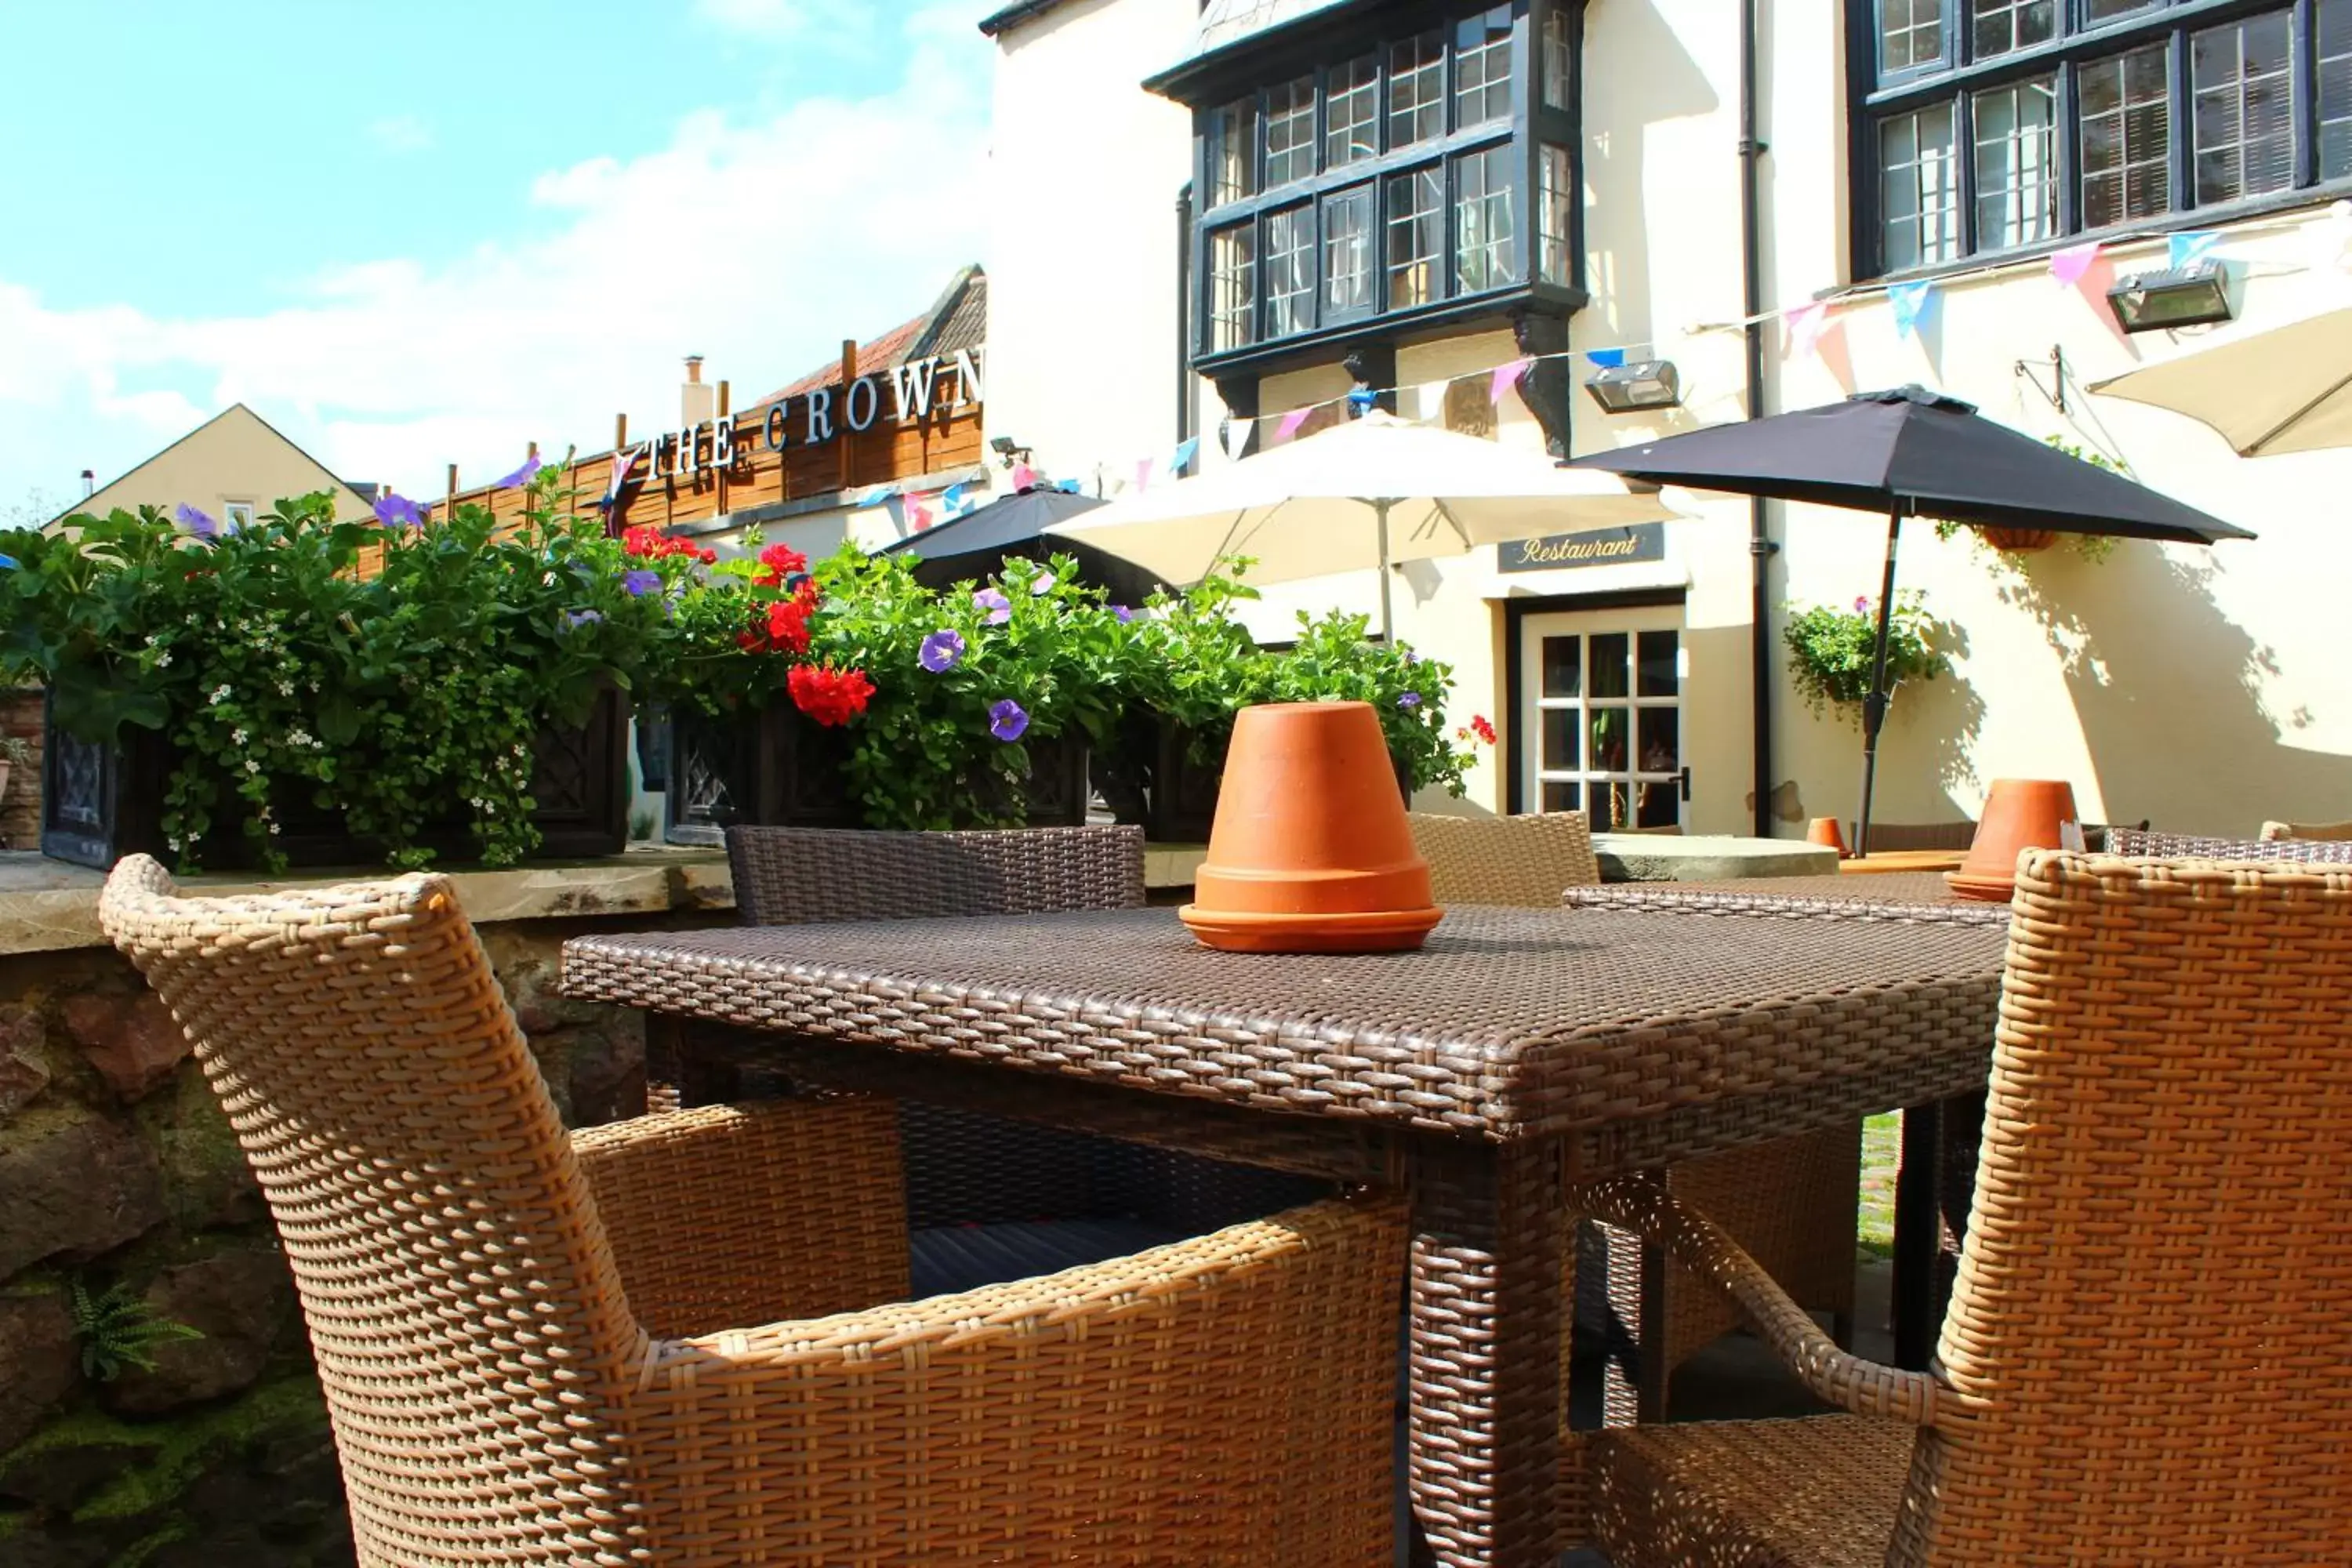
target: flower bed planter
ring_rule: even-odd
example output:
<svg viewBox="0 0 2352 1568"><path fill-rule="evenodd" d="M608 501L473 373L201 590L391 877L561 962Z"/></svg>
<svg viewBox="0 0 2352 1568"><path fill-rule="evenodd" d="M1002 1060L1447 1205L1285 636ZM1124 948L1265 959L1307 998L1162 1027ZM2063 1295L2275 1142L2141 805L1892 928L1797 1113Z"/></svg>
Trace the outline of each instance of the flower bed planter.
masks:
<svg viewBox="0 0 2352 1568"><path fill-rule="evenodd" d="M844 766L853 741L848 731L816 724L782 701L751 716L713 717L688 705L677 706L671 713L665 837L672 845L723 845L725 827L738 824L829 828L867 827L861 804L852 798ZM1027 742L1033 771L1018 803L1027 826L1077 826L1087 821L1087 748L1080 737L1055 737ZM976 787L987 805L1009 812L1016 804L991 795L985 778Z"/></svg>
<svg viewBox="0 0 2352 1568"><path fill-rule="evenodd" d="M1145 824L1147 837L1154 843L1206 843L1219 802L1223 771L1223 749L1218 747L1213 755L1194 760L1192 731L1171 721L1160 721ZM1409 765L1392 751L1390 758L1401 793L1409 805L1412 795Z"/></svg>
<svg viewBox="0 0 2352 1568"><path fill-rule="evenodd" d="M163 794L174 764L170 746L155 731L133 730L120 748L79 740L59 730L46 712L40 851L50 858L106 870L125 855L146 852L168 862L173 858L161 827ZM626 847L628 706L621 692L607 690L582 726L543 731L534 758L532 820L542 835L534 858L593 858L621 853ZM348 833L338 815L302 803L283 808L278 847L293 868L381 865L385 848ZM249 868L258 864L249 839L233 829L216 834L205 849L208 868ZM448 826L425 833L418 842L443 859L470 859L477 847L462 820L453 817Z"/></svg>

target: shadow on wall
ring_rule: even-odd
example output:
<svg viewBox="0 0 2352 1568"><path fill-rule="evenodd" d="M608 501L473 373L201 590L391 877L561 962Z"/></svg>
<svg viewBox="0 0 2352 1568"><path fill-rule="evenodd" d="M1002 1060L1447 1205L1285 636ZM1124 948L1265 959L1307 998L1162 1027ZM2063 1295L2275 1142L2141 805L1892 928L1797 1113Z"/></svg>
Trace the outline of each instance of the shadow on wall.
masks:
<svg viewBox="0 0 2352 1568"><path fill-rule="evenodd" d="M2288 737L2311 721L2306 711L2274 716L2264 699L2265 683L2282 672L2274 652L2225 616L2211 590L2219 567L2202 557L2174 555L2149 542L2119 541L2108 560L2095 564L2063 548L2001 559L2003 600L2035 616L2061 663L2109 821L2151 819L2158 829L2251 838L2266 817L2310 820L2342 816L2352 799L2352 757L2296 747Z"/></svg>
<svg viewBox="0 0 2352 1568"><path fill-rule="evenodd" d="M1648 0L1630 0L1589 11L1585 44L1583 183L1587 287L1596 301L1607 301L1618 335L1660 335L1652 312L1650 268L1658 252L1649 235L1643 177L1644 128L1650 123L1711 113L1720 106L1717 96L1667 21ZM1589 62L1604 57L1614 61L1639 61L1639 68L1591 69ZM1733 169L1733 150L1727 142L1723 154L1726 175Z"/></svg>
<svg viewBox="0 0 2352 1568"><path fill-rule="evenodd" d="M1951 797L1974 794L1981 784L1971 758L1988 710L1977 689L1952 667L1952 660L1965 661L1970 647L1967 631L1958 622L1933 620L1923 628L1932 647L1947 658L1946 669L1932 680L1900 685L1893 695L1880 739L1874 801L1874 820L1957 820L1969 816ZM1799 826L1811 815L1833 815L1851 825L1858 805L1863 759L1860 706L1844 704L1799 720L1805 705L1787 680L1784 649L1779 699L1788 704L1792 723L1811 722L1814 733L1792 738L1788 755L1808 763L1801 771L1810 777L1819 774L1823 755L1842 752L1851 763L1850 776L1830 778L1809 803L1794 779L1781 786L1789 799L1776 802L1776 818ZM1940 789L1943 801L1928 799Z"/></svg>

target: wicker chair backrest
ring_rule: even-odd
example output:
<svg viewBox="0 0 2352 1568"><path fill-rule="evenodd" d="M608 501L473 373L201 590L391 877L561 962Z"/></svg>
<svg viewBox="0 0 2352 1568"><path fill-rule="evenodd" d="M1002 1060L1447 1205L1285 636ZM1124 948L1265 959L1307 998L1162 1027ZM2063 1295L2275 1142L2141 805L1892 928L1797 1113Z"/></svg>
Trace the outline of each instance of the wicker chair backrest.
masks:
<svg viewBox="0 0 2352 1568"><path fill-rule="evenodd" d="M734 826L726 833L737 906L744 924L760 925L1141 908L1145 901L1143 834L1134 826L1094 826L928 833Z"/></svg>
<svg viewBox="0 0 2352 1568"><path fill-rule="evenodd" d="M2112 1563L2335 1560L2352 1535L2352 1478L2341 1436L2352 1377L2344 1341L2352 1291L2352 871L2164 862L2034 852L2020 868L1972 1216L1938 1354L1965 1414L1956 1429L1922 1436L1892 1563L2053 1562L2090 1542Z"/></svg>
<svg viewBox="0 0 2352 1568"><path fill-rule="evenodd" d="M1408 816L1416 847L1430 866L1434 902L1555 907L1568 887L1598 885L1601 878L1588 816L1580 811L1478 818L1417 813Z"/></svg>
<svg viewBox="0 0 2352 1568"><path fill-rule="evenodd" d="M630 1528L620 1446L605 1415L638 1337L595 1207L547 1089L447 878L429 875L253 897L180 898L156 861L135 855L117 866L101 898L101 921L184 1026L272 1210L299 1295L338 1445L362 1561L411 1564L626 1562Z"/></svg>
<svg viewBox="0 0 2352 1568"><path fill-rule="evenodd" d="M2106 847L2109 853L2137 858L2193 858L2233 861L2259 861L2335 864L2352 864L2352 841L2296 838L2243 840L2166 833L2123 827L2108 828Z"/></svg>

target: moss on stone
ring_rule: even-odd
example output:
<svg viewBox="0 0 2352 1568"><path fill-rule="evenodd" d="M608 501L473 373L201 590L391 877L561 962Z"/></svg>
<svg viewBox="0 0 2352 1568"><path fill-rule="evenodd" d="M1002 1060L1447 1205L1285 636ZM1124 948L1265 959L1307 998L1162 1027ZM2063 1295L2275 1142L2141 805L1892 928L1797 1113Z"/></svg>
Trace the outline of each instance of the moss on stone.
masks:
<svg viewBox="0 0 2352 1568"><path fill-rule="evenodd" d="M314 1377L304 1372L261 1384L232 1402L157 1422L127 1422L98 1409L82 1410L53 1421L0 1460L0 1475L26 1459L64 1449L100 1447L126 1450L126 1458L112 1479L72 1510L75 1523L144 1516L167 1508L210 1468L261 1438L291 1431L323 1430L327 1420L322 1396ZM150 1551L170 1542L155 1540Z"/></svg>

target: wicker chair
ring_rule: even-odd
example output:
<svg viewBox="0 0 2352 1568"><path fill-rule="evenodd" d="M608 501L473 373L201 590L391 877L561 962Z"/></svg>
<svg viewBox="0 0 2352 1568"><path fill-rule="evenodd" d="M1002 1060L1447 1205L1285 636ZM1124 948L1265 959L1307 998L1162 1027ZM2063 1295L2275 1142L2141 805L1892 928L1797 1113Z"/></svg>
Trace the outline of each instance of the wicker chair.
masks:
<svg viewBox="0 0 2352 1568"><path fill-rule="evenodd" d="M1832 1315L1838 1342L1850 1341L1854 1301L1862 1127L1857 1121L1838 1128L1686 1162L1669 1173L1673 1191L1715 1213L1801 1302ZM1595 885L1600 879L1588 818L1582 812L1478 819L1412 813L1410 819L1417 847L1430 864L1436 901L1555 906L1568 887ZM1643 1419L1663 1419L1671 1371L1690 1355L1740 1323L1737 1310L1657 1251L1620 1234L1607 1237L1609 1297L1620 1322L1637 1330L1641 1354L1638 1410Z"/></svg>
<svg viewBox="0 0 2352 1568"><path fill-rule="evenodd" d="M895 1121L887 1101L836 1100L684 1110L567 1135L447 879L425 876L259 897L180 900L154 861L131 857L109 879L101 919L186 1028L269 1203L299 1289L342 1465L360 1562L371 1568L501 1564L1057 1564L1292 1562L1372 1568L1391 1553L1391 1400L1405 1242L1402 1205L1388 1197L1335 1200L1133 1258L968 1294L908 1303Z"/></svg>
<svg viewBox="0 0 2352 1568"><path fill-rule="evenodd" d="M2266 820L2260 831L2260 838L2266 841L2294 840L2332 841L2352 841L2352 821L2320 824L2301 824Z"/></svg>
<svg viewBox="0 0 2352 1568"><path fill-rule="evenodd" d="M2296 837L2241 840L2115 827L2109 830L2106 847L2110 853L2137 858L2194 858L2226 860L2335 864L2352 864L2352 841L2311 837Z"/></svg>
<svg viewBox="0 0 2352 1568"><path fill-rule="evenodd" d="M899 1101L915 1284L926 1295L1053 1270L1159 1244L1331 1195L1328 1184L961 1110ZM752 925L1135 908L1145 903L1143 834L1135 826L1099 826L926 833L734 826L726 835L740 917Z"/></svg>
<svg viewBox="0 0 2352 1568"><path fill-rule="evenodd" d="M2352 871L2033 853L2019 875L1973 1223L1934 1373L1900 1373L1836 1351L1716 1224L1654 1183L1611 1182L1578 1198L1659 1240L1736 1296L1815 1393L1853 1414L1796 1421L1665 1426L1604 1435L1591 1468L1597 1542L1619 1568L2057 1563L2308 1564L2352 1559L2352 1459L2343 1414L2352 1403L2352 1162L2341 1157L2352 1131Z"/></svg>

